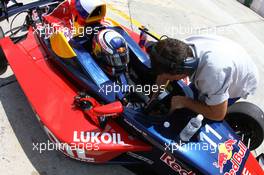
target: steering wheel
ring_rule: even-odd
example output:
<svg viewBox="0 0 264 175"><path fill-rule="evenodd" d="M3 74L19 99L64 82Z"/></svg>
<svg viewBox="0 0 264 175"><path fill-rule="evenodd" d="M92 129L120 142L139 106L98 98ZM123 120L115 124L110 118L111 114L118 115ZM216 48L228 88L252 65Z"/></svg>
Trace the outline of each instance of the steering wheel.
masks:
<svg viewBox="0 0 264 175"><path fill-rule="evenodd" d="M147 106L145 107L144 112L147 114L156 113L154 112L159 111L158 113L161 115L165 115L169 113L170 107L170 100L173 95L169 92L167 90L163 92L159 94L159 95L149 102Z"/></svg>
<svg viewBox="0 0 264 175"><path fill-rule="evenodd" d="M148 103L144 110L144 113L149 114L151 114L154 110L154 112L158 110L159 110L159 114L164 115L168 114L171 106L171 98L174 96L180 95L184 95L186 94L182 91L182 87L179 86L178 81L173 81L167 86L165 91L161 93L156 97Z"/></svg>

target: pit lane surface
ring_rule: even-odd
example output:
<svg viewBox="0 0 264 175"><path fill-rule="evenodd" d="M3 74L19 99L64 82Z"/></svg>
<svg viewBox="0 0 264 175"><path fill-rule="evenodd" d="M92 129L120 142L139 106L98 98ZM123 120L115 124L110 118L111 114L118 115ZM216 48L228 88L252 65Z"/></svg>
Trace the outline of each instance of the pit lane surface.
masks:
<svg viewBox="0 0 264 175"><path fill-rule="evenodd" d="M264 109L262 86L264 88L263 73L264 61L263 62L264 53L264 20L258 15L234 0L187 0L183 1L177 0L106 0L111 6L111 10L107 14L123 24L135 30L139 24L143 24L156 33L161 35L165 34L172 37L181 38L194 34L205 33L210 33L222 35L240 43L250 54L257 65L260 73L260 85L256 95L248 99ZM36 143L47 142L47 137L42 130L31 109L24 95L14 77L10 68L5 75L0 77L0 143L1 147L0 152L0 174L15 175L13 174L29 175L56 175L69 175L74 174L78 175L85 174L98 175L102 174L113 175L133 174L121 166L93 165L89 165L66 158L59 152L53 151L47 151L41 154L33 149L32 142ZM6 31L9 27L5 22L0 24ZM263 146L257 152L264 152ZM32 1L23 1L27 3Z"/></svg>

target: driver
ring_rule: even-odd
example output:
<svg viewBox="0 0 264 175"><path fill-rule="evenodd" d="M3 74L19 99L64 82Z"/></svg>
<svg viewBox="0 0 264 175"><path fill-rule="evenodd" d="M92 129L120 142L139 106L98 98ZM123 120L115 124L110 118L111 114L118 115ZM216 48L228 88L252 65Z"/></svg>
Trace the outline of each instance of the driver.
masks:
<svg viewBox="0 0 264 175"><path fill-rule="evenodd" d="M94 36L92 43L92 48L94 56L97 61L105 71L105 72L111 76L117 76L127 70L127 65L129 62L129 51L128 46L125 40L119 33L112 29L102 29L98 34Z"/></svg>
<svg viewBox="0 0 264 175"><path fill-rule="evenodd" d="M168 38L160 41L152 45L152 47L148 49L153 69L158 75L156 81L158 85L164 85L168 81L179 80L187 77L188 75L191 79L191 85L196 92L197 90L197 98L193 99L182 96L174 96L171 101L171 111L183 108L187 108L195 112L204 115L207 119L219 121L223 120L226 114L228 105L233 103L240 98L246 99L248 95L252 94L256 91L259 77L257 68L247 53L239 45L228 39L218 36L203 35L199 36L194 36L187 39L184 42L176 39Z"/></svg>

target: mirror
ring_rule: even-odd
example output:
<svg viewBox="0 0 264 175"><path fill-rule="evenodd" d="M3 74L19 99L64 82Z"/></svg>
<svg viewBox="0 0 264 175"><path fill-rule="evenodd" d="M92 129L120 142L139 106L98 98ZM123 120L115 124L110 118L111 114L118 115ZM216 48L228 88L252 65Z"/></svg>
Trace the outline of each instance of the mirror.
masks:
<svg viewBox="0 0 264 175"><path fill-rule="evenodd" d="M100 116L108 117L112 116L116 116L123 112L123 107L122 103L118 101L119 102L115 102L108 104L100 106L94 108L93 110L95 114L95 115Z"/></svg>

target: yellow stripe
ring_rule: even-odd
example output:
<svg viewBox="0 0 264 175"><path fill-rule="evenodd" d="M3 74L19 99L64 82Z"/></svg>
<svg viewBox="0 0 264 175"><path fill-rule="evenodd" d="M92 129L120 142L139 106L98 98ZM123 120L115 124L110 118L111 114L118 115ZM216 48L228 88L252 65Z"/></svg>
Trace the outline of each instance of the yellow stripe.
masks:
<svg viewBox="0 0 264 175"><path fill-rule="evenodd" d="M134 19L127 14L120 10L116 8L111 4L107 4L107 8L111 10L113 12L121 17L127 21L131 21L132 24L139 28L143 26L145 26L140 23L140 22ZM158 38L162 37L160 35L152 31L149 31L149 33L150 33L156 37Z"/></svg>

